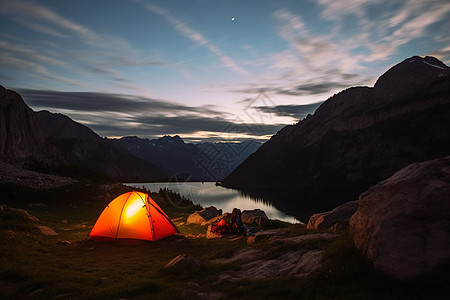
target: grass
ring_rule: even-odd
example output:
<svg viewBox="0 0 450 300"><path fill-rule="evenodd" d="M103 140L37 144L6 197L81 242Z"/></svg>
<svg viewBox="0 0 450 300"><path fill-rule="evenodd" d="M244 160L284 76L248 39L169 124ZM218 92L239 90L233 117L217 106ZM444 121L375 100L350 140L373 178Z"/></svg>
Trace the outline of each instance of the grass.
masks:
<svg viewBox="0 0 450 300"><path fill-rule="evenodd" d="M249 246L244 238L235 240L226 239L208 240L199 236L205 233L206 227L186 223L187 215L199 208L185 203L174 208L173 203L182 203L166 199L166 194L150 194L177 224L182 235L190 237L173 236L156 242L143 242L134 244L87 241L86 237L103 209L111 200L129 188L121 186L103 187L90 183L81 183L69 187L47 191L37 191L9 186L0 186L1 202L17 208L24 208L41 220L41 225L49 226L58 232L58 236L44 236L32 228L32 224L13 218L2 218L0 222L0 299L24 298L45 299L59 297L65 299L178 299L182 294L195 299L195 293L189 294L189 290L200 292L220 292L225 298L258 299L420 299L425 295L429 296L435 286L425 287L421 291L418 285L401 283L382 276L372 268L371 264L354 248L349 233L345 231L336 239L330 241L319 239L306 241L298 246L264 240ZM239 271L242 266L238 263L218 265L210 263L211 259L231 257L235 252L245 247L259 247L266 250L268 259L289 251L309 249L321 249L325 251L325 263L321 268L309 276L301 278L277 278L262 280L218 280L221 274ZM201 262L202 267L195 271L169 271L163 267L178 254L189 254ZM285 228L289 236L311 233L303 227L275 221L265 224L266 228ZM28 203L44 203L44 207L28 207ZM71 245L58 245L60 240L69 240Z"/></svg>

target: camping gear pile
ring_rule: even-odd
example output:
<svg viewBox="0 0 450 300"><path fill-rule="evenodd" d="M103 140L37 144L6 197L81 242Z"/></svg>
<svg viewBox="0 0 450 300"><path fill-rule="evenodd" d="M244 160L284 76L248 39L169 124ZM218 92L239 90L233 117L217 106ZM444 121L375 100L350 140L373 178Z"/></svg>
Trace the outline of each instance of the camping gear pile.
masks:
<svg viewBox="0 0 450 300"><path fill-rule="evenodd" d="M245 225L242 221L242 214L240 209L234 208L232 212L231 220L231 224L226 223L225 219L220 220L217 225L211 226L211 232L221 236L229 234L240 235L245 235L249 236L252 235L260 229L256 227L249 227Z"/></svg>

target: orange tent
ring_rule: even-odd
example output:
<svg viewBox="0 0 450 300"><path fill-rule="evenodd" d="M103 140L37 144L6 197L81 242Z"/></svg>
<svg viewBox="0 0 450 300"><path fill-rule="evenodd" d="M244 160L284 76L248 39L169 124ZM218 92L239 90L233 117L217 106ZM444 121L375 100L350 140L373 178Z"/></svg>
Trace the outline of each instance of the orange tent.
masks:
<svg viewBox="0 0 450 300"><path fill-rule="evenodd" d="M109 205L104 209L91 231L88 237L101 237L119 239L137 239L155 241L171 235L176 234L178 230L169 218L154 201L149 195L141 192L133 191L122 194L109 203Z"/></svg>

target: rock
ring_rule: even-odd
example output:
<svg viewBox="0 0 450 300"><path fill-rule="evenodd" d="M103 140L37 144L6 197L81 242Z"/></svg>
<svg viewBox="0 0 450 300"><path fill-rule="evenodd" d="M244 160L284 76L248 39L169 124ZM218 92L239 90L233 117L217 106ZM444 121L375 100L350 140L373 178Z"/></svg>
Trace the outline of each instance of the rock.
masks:
<svg viewBox="0 0 450 300"><path fill-rule="evenodd" d="M166 264L165 268L168 269L177 270L190 271L194 271L199 270L201 266L197 259L194 258L185 254L181 254L176 257Z"/></svg>
<svg viewBox="0 0 450 300"><path fill-rule="evenodd" d="M13 208L7 205L0 205L1 209L2 212L6 214L16 215L17 216L29 222L33 222L35 223L39 222L39 219L33 216L27 211L23 209L21 209Z"/></svg>
<svg viewBox="0 0 450 300"><path fill-rule="evenodd" d="M316 251L318 250L310 251L301 250L299 251L291 251L281 255L277 258L265 260L256 260L244 265L242 270L238 277L242 278L261 279L277 277L296 276L304 276L309 274L313 271L320 267L323 253L323 251Z"/></svg>
<svg viewBox="0 0 450 300"><path fill-rule="evenodd" d="M61 245L70 245L71 243L71 242L67 240L64 240L60 241L56 244Z"/></svg>
<svg viewBox="0 0 450 300"><path fill-rule="evenodd" d="M287 238L283 238L279 240L279 241L291 244L298 244L304 241L314 239L333 239L339 236L338 234L324 233L320 234L309 234L292 237Z"/></svg>
<svg viewBox="0 0 450 300"><path fill-rule="evenodd" d="M267 221L269 219L268 218L264 211L263 211L259 209L255 209L253 210L244 210L242 213L242 222L248 224L255 224L259 226L260 226L263 221Z"/></svg>
<svg viewBox="0 0 450 300"><path fill-rule="evenodd" d="M242 266L241 271L228 274L221 274L218 279L223 280L261 279L277 277L300 276L305 276L310 274L322 265L323 254L323 250L305 250L289 251L281 254L276 257L267 258L267 253L262 249L248 247L237 251L231 258L220 258L209 261L214 264L227 264L236 262L240 262Z"/></svg>
<svg viewBox="0 0 450 300"><path fill-rule="evenodd" d="M311 273L317 269L322 265L322 262L324 251L320 250L315 250L307 252L303 255L294 268L289 273L289 275L299 276L300 277L309 275Z"/></svg>
<svg viewBox="0 0 450 300"><path fill-rule="evenodd" d="M58 235L54 230L49 227L40 225L35 225L36 228L40 230L39 231L43 234L47 236L53 236Z"/></svg>
<svg viewBox="0 0 450 300"><path fill-rule="evenodd" d="M201 224L202 226L211 225L217 223L221 220L224 219L229 223L231 223L231 214L227 212L221 215L215 217L207 221L202 222Z"/></svg>
<svg viewBox="0 0 450 300"><path fill-rule="evenodd" d="M248 247L238 250L233 256L226 258L218 258L210 261L211 263L218 264L225 264L232 263L237 261L242 262L247 262L262 258L265 252L261 249L256 249L252 247Z"/></svg>
<svg viewBox="0 0 450 300"><path fill-rule="evenodd" d="M212 225L209 225L206 232L206 239L212 239L221 238L224 236L222 235L211 231L212 227Z"/></svg>
<svg viewBox="0 0 450 300"><path fill-rule="evenodd" d="M351 201L341 205L337 207L331 211L321 213L317 213L311 216L307 224L307 229L331 229L334 231L343 229L348 228L348 224L351 217L356 211L358 208L358 201Z"/></svg>
<svg viewBox="0 0 450 300"><path fill-rule="evenodd" d="M274 229L272 230L260 231L255 233L254 236L249 236L247 239L247 243L251 244L256 242L257 241L265 240L270 239L278 239L285 236L287 234L287 230L283 229Z"/></svg>
<svg viewBox="0 0 450 300"><path fill-rule="evenodd" d="M209 206L211 207L207 207L200 211L197 211L192 214L187 218L187 222L188 224L192 223L197 224L201 224L204 222L206 222L215 217L218 216L222 215L222 210L220 209L219 211L216 207L212 206Z"/></svg>
<svg viewBox="0 0 450 300"><path fill-rule="evenodd" d="M350 229L356 247L364 252L373 263L375 268L398 279L405 280L412 280L431 274L436 270L450 263L450 156L421 163L412 164L402 169L389 178L379 183L360 195L359 202L359 208L350 220Z"/></svg>

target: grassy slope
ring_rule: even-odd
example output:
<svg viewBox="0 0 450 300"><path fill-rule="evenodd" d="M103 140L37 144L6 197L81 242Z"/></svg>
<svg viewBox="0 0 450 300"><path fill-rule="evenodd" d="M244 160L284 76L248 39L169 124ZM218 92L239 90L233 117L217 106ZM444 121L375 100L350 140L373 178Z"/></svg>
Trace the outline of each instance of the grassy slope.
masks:
<svg viewBox="0 0 450 300"><path fill-rule="evenodd" d="M434 287L428 287L399 283L379 275L363 257L353 247L350 235L346 231L335 241L316 240L297 245L266 242L258 242L252 247L264 247L271 256L297 248L321 248L326 250L326 260L324 266L310 276L302 278L282 278L262 280L216 280L223 272L239 271L241 266L237 263L225 265L214 265L207 262L213 258L228 257L241 248L249 246L244 239L230 240L207 240L203 238L183 238L175 236L156 242L145 242L134 244L103 243L86 241L87 235L102 210L114 198L128 189L118 186L108 191L95 185L78 184L69 187L47 191L36 191L7 186L0 187L1 202L19 208L25 208L41 220L41 225L49 226L58 232L59 236L43 236L21 221L3 219L0 223L0 299L28 297L46 299L60 296L65 299L116 299L120 298L135 299L147 299L151 297L157 299L177 299L192 281L199 284L200 288L190 288L205 292L221 292L226 298L259 299L413 299L429 296ZM175 197L168 201L166 194L152 194L153 198L158 202L170 217L180 224L195 208ZM165 270L164 265L182 252L198 259L203 267L197 271L174 272ZM181 234L191 236L205 232L205 228L197 225L179 225ZM290 230L290 235L306 234L306 230L297 226L273 222L269 226L277 227L284 226ZM44 203L46 207L28 208L27 203ZM71 245L57 245L60 240L71 240ZM61 220L68 220L67 225Z"/></svg>

